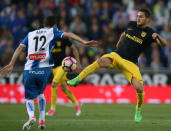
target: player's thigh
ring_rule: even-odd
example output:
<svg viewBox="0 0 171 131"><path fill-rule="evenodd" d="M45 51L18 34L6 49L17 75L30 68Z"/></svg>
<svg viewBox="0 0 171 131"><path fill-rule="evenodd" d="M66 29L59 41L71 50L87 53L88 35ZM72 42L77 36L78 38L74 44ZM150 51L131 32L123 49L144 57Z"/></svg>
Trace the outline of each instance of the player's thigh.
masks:
<svg viewBox="0 0 171 131"><path fill-rule="evenodd" d="M43 93L44 90L46 86L48 81L49 75L51 71L50 69L45 69L41 68L43 69L29 70L24 71L23 76L23 81L25 89L25 98L28 99L33 99L37 98L38 95Z"/></svg>
<svg viewBox="0 0 171 131"><path fill-rule="evenodd" d="M128 66L125 62L124 68L120 68L120 70L125 76L130 83L131 85L132 83L132 79L134 78L141 84L143 84L142 77L138 67L136 65L130 64L132 65L128 64Z"/></svg>
<svg viewBox="0 0 171 131"><path fill-rule="evenodd" d="M25 70L23 73L23 82L25 90L25 98L28 99L35 99L37 95L38 94L35 94L34 88L35 90L35 86L36 80L35 82L34 76L31 76L33 75L29 73L29 70Z"/></svg>
<svg viewBox="0 0 171 131"><path fill-rule="evenodd" d="M111 68L115 67L115 55L112 54L114 53L110 53L108 54L103 55L100 59L97 60L97 61L101 67Z"/></svg>
<svg viewBox="0 0 171 131"><path fill-rule="evenodd" d="M36 85L38 85L37 88L37 89L39 93L37 94L42 94L44 91L48 82L50 73L51 73L51 69L49 68L42 68L44 69L40 69L40 73L41 74L37 75L37 79L36 79L38 84Z"/></svg>
<svg viewBox="0 0 171 131"><path fill-rule="evenodd" d="M65 75L65 72L62 68L62 66L58 66L58 67L53 69L53 76L54 74L53 82L59 84L61 80L62 80Z"/></svg>
<svg viewBox="0 0 171 131"><path fill-rule="evenodd" d="M116 70L120 70L119 69L117 65L118 61L120 61L121 57L116 53L115 52L111 52L111 53L103 55L102 58L106 58L110 59L110 63L111 62L108 66L110 68L112 68ZM105 64L105 63L104 62L104 64Z"/></svg>

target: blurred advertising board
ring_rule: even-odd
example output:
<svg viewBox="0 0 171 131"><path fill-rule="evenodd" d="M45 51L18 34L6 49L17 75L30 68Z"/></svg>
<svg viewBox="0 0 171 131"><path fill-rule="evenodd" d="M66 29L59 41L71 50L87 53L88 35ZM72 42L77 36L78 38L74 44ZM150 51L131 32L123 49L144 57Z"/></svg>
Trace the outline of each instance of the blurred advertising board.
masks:
<svg viewBox="0 0 171 131"><path fill-rule="evenodd" d="M95 85L126 85L130 84L128 82L122 73L109 70L102 70L88 76L87 79L85 79L84 83L89 83ZM142 77L145 85L171 85L171 72L170 70L166 70L166 71L155 72L151 71L143 71L142 73ZM5 77L2 77L0 74L0 84L22 84L23 76L21 71L17 71L16 73L15 71L9 75ZM69 79L73 78L76 75L73 73L69 73L68 76ZM49 83L51 83L52 77L52 73L49 79Z"/></svg>
<svg viewBox="0 0 171 131"><path fill-rule="evenodd" d="M132 86L128 85L88 85L82 84L76 87L70 87L71 90L75 95L77 99L84 103L136 103L136 94L135 90ZM171 89L171 85L161 86L149 86L145 85L144 87L145 93L145 98L144 102L147 103L157 103L155 104L161 103L165 103L170 104L171 102L171 94L170 96ZM24 86L22 85L16 84L10 85L12 84L1 84L0 87L0 103L23 103L25 102L24 95L25 91L24 90ZM59 94L57 103L70 103L70 102L66 97L59 87L58 88L58 94ZM45 95L47 103L50 103L51 95L51 86L50 84L46 87L45 94Z"/></svg>

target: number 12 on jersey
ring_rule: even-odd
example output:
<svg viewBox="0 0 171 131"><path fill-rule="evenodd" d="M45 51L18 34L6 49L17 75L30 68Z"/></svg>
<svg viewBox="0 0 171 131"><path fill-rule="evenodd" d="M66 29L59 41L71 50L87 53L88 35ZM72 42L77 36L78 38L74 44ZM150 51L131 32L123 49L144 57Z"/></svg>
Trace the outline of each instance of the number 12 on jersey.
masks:
<svg viewBox="0 0 171 131"><path fill-rule="evenodd" d="M35 40L35 51L44 51L45 50L44 46L46 42L46 38L43 34L42 36L36 36L32 39ZM39 50L38 48L38 44L41 43L41 46Z"/></svg>

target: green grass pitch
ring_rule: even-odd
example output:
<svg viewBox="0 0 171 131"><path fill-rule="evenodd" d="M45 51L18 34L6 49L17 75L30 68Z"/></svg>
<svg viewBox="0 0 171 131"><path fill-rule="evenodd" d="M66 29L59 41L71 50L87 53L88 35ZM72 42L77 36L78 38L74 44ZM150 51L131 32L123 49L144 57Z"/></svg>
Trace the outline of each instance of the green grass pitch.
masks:
<svg viewBox="0 0 171 131"><path fill-rule="evenodd" d="M54 117L46 117L46 127L45 131L171 131L171 104L144 104L143 109L143 119L141 123L134 123L134 114L135 104L84 104L82 108L82 116L75 116L74 108L72 107L61 105L57 105L56 111L57 111ZM22 125L26 122L28 118L25 105L23 104L0 104L0 131L18 131L22 130ZM37 122L31 129L31 131L38 131L38 127ZM38 119L38 111L36 107L36 116ZM50 105L47 105L48 110ZM37 105L34 106L37 107Z"/></svg>

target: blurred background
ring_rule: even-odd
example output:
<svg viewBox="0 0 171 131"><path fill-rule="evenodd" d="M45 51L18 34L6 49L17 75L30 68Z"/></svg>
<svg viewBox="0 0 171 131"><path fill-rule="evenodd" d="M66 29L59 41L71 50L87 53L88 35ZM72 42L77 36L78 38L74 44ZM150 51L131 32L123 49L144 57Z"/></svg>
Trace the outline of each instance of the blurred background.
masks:
<svg viewBox="0 0 171 131"><path fill-rule="evenodd" d="M152 13L152 18L149 25L152 28L168 41L168 47L161 47L154 43L143 53L140 56L138 60L138 65L142 72L142 76L145 84L152 86L171 86L171 29L171 1L167 0L21 0L1 0L0 3L0 68L8 64L14 51L16 48L24 38L28 32L42 27L43 18L48 15L56 15L58 19L58 29L68 32L72 32L87 40L100 40L101 46L97 48L88 48L74 41L73 42L79 50L81 63L84 68L98 58L104 54L113 51L116 47L117 42L121 34L124 30L129 20L130 21L136 21L137 9L142 8L150 8ZM114 90L116 85L116 84L123 85L128 85L128 82L121 73L109 70L110 69L102 69L91 75L83 82L84 84L88 83L94 85L114 85ZM20 56L16 63L14 71L11 75L4 77L0 76L0 84L22 84L22 73L25 60L25 52ZM70 49L65 52L70 55ZM162 100L170 103L171 99L167 100ZM122 90L118 86L117 91ZM105 92L102 89L101 92ZM106 95L110 97L110 94ZM3 89L3 91L7 89Z"/></svg>

